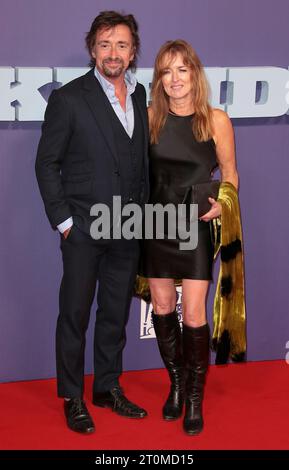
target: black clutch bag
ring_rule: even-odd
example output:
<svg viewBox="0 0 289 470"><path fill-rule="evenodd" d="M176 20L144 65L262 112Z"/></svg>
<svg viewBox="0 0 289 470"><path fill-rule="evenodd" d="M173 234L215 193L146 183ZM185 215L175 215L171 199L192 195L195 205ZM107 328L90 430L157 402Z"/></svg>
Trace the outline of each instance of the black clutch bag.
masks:
<svg viewBox="0 0 289 470"><path fill-rule="evenodd" d="M211 205L208 200L209 197L213 198L217 201L220 185L220 181L216 180L200 183L191 186L187 189L182 203L187 205L189 207L190 204L198 204L198 218L202 217L205 214L211 209ZM188 214L191 212L187 212Z"/></svg>

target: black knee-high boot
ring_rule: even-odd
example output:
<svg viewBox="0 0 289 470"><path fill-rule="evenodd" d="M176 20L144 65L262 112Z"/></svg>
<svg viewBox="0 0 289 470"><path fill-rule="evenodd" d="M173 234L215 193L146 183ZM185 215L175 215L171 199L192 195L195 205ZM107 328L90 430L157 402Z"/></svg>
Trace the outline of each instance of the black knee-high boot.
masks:
<svg viewBox="0 0 289 470"><path fill-rule="evenodd" d="M152 318L160 353L164 363L168 371L171 382L171 386L169 395L163 407L163 418L167 420L173 420L179 418L182 413L184 398L183 368L182 345L181 337L182 337L180 326L176 311L165 315L157 315L152 312Z"/></svg>
<svg viewBox="0 0 289 470"><path fill-rule="evenodd" d="M186 393L186 398L185 415L183 423L183 427L185 432L190 435L195 435L200 433L203 428L203 423L202 406L206 374L209 362L209 348L210 334L208 324L194 328L183 324L183 346L185 366L187 375L185 387Z"/></svg>

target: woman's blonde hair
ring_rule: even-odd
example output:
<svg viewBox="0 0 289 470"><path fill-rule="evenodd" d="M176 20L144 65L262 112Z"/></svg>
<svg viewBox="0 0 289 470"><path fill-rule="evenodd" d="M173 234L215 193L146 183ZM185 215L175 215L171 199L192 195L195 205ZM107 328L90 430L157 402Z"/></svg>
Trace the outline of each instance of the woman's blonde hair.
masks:
<svg viewBox="0 0 289 470"><path fill-rule="evenodd" d="M191 68L194 94L193 101L195 112L192 127L192 131L197 141L206 141L210 139L213 133L212 116L212 108L208 102L209 94L209 88L202 64L194 49L185 40L175 40L173 41L167 41L160 49L155 60L154 73L151 94L152 100L150 118L150 139L152 144L158 143L159 136L160 132L164 125L169 111L169 98L165 92L162 82L163 71L177 54L180 53L183 59L184 65Z"/></svg>

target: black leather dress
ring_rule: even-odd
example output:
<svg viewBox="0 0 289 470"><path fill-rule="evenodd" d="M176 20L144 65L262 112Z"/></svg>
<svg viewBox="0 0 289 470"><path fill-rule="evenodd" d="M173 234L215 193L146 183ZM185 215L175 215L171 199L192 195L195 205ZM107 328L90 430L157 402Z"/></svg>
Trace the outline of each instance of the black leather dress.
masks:
<svg viewBox="0 0 289 470"><path fill-rule="evenodd" d="M150 203L154 204L158 203L165 204L170 203L177 204L182 202L187 188L194 184L209 181L217 164L215 145L213 139L203 142L197 142L192 131L192 120L195 115L181 116L169 113L165 124L161 132L158 144L150 146L150 182L151 188ZM155 239L143 241L140 269L140 274L145 277L185 279L212 280L213 247L210 230L210 223L198 221L198 245L194 250L180 250L179 245L180 240L176 237L175 239Z"/></svg>

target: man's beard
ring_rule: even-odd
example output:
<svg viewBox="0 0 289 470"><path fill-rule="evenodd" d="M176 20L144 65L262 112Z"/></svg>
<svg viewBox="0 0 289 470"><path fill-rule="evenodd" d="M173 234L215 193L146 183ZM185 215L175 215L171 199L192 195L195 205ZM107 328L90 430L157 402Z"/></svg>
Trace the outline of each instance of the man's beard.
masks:
<svg viewBox="0 0 289 470"><path fill-rule="evenodd" d="M123 61L121 58L111 59L112 58L108 58L104 60L103 60L102 64L103 72L106 77L113 78L118 78L124 72L125 68ZM109 68L109 63L119 64L118 65L118 67L114 69L113 70Z"/></svg>

